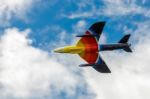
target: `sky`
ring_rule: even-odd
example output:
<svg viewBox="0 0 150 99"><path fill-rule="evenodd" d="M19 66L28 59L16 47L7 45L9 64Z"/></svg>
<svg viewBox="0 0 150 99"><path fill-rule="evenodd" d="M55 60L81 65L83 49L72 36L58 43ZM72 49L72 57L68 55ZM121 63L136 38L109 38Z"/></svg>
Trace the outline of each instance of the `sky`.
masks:
<svg viewBox="0 0 150 99"><path fill-rule="evenodd" d="M150 11L149 0L98 0L4 0L0 0L0 99L150 99L150 50L150 32ZM92 67L84 68L77 66L86 62L77 55L61 54L54 53L53 50L58 47L62 47L66 45L76 44L79 39L74 36L82 34L90 27L91 24L98 21L107 21L100 39L99 43L116 43L126 34L131 34L130 42L132 46L133 53L127 53L122 50L118 51L104 52L100 52L100 54L103 58L112 72L111 74L104 74L96 72Z"/></svg>

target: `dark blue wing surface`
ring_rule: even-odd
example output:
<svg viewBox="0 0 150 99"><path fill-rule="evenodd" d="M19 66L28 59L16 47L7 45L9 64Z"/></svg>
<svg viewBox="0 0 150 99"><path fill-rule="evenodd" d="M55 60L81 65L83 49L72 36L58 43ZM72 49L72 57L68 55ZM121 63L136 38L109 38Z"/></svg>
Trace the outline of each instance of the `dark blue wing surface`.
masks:
<svg viewBox="0 0 150 99"><path fill-rule="evenodd" d="M100 56L100 54L97 61L93 66L93 68L99 72L104 73L111 73L110 69L108 67Z"/></svg>
<svg viewBox="0 0 150 99"><path fill-rule="evenodd" d="M98 41L103 30L104 26L106 22L96 22L98 23L94 23L89 29L89 32L93 34L93 35L97 35L96 36L97 41Z"/></svg>

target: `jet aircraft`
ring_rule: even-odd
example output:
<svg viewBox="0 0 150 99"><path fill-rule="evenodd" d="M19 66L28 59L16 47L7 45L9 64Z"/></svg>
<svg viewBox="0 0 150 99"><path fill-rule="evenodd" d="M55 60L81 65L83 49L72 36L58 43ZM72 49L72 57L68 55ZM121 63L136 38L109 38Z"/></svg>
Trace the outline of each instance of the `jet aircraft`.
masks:
<svg viewBox="0 0 150 99"><path fill-rule="evenodd" d="M88 63L86 64L82 64L78 66L83 67L91 66L92 67L99 72L104 73L111 73L110 69L108 67L104 61L101 57L99 53L99 51L110 51L118 49L122 49L126 51L127 52L132 52L131 47L130 49L131 44L128 43L128 42L130 35L130 34L125 35L118 43L114 44L98 44L99 39L102 33L104 26L106 22L97 22L90 26L90 28L85 32L86 33L82 35L78 35L76 36L81 38L80 39L77 43L76 45L68 46L62 48L58 48L53 51L57 53L62 53L77 54Z"/></svg>

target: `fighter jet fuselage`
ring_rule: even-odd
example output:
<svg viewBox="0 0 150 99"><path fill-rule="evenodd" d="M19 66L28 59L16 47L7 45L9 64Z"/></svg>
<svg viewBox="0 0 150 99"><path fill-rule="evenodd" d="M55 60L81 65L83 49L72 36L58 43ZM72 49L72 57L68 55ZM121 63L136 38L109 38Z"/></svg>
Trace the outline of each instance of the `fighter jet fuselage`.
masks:
<svg viewBox="0 0 150 99"><path fill-rule="evenodd" d="M124 44L118 43L120 44L102 44L97 47L98 46L92 46L86 47L87 53L88 51L90 52L94 52L97 51L95 52L104 51L110 51L120 49L125 49L130 46L132 45L128 44ZM86 49L83 47L76 46L72 45L74 46L68 46L61 48L55 49L54 52L59 53L65 53L74 54L78 54L84 51Z"/></svg>
<svg viewBox="0 0 150 99"><path fill-rule="evenodd" d="M105 22L98 22L94 24L84 33L86 34L82 35L77 35L77 37L81 37L81 38L77 43L77 44L72 46L68 46L61 48L55 49L54 52L61 53L77 54L89 64L83 64L79 65L80 67L91 66L96 70L99 72L104 73L109 73L111 72L109 68L107 66L103 60L100 56L99 52L104 51L110 51L120 49L126 50L124 51L128 52L132 52L132 50L130 48L131 44L128 43L128 42L130 35L130 34L125 35L118 43L114 44L98 44L99 39L102 32L103 28L105 24Z"/></svg>

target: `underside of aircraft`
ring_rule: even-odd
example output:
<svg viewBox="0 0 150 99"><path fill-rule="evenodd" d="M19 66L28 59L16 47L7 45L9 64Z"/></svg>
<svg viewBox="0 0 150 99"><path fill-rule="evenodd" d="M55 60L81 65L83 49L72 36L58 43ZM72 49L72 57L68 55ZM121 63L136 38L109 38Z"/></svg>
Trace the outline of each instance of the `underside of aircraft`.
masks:
<svg viewBox="0 0 150 99"><path fill-rule="evenodd" d="M130 48L131 44L128 44L128 39L129 41L130 34L125 35L118 43L114 44L98 44L99 39L101 35L106 22L96 22L85 32L86 33L82 35L78 35L76 36L81 38L77 43L77 44L72 46L68 46L61 48L55 49L54 51L58 53L64 53L77 54L88 63L86 64L82 64L78 66L83 67L91 66L92 67L99 72L104 73L111 73L110 69L108 67L104 61L101 57L99 53L101 51L109 51L118 49L122 49L126 51L127 52L132 52L132 50Z"/></svg>

